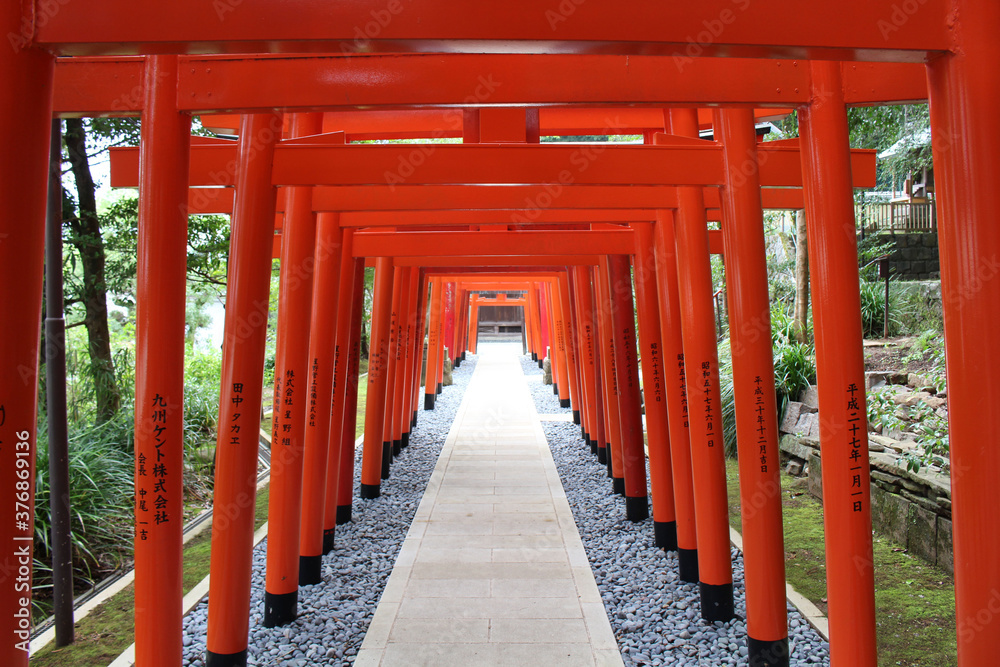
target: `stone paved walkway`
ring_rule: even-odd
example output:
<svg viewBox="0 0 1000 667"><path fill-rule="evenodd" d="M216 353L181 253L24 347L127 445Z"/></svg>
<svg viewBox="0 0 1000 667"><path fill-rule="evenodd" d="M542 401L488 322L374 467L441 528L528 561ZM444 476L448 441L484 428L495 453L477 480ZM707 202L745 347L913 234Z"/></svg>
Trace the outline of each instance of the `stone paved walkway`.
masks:
<svg viewBox="0 0 1000 667"><path fill-rule="evenodd" d="M394 667L460 665L622 666L623 662L518 361L521 346L484 346L474 375L390 577L355 664L359 667Z"/></svg>

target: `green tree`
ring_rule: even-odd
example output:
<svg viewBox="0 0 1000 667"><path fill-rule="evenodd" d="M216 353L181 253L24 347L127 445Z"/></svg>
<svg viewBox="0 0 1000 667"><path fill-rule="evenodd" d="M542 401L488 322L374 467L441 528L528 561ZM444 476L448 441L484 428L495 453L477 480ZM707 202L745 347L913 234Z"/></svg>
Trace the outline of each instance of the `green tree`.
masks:
<svg viewBox="0 0 1000 667"><path fill-rule="evenodd" d="M67 119L64 140L75 197L64 191L64 234L67 245L64 270L68 327L85 326L88 334L88 351L94 390L96 422L101 423L113 417L121 405L123 388L118 385L110 338L108 300L109 294L116 304L133 309L136 277L138 199L135 193L126 193L99 207L97 189L91 168L92 160L104 155L111 146L138 145L140 138L140 124L137 118ZM225 289L229 239L228 216L213 215L189 217L188 276L195 292L220 295ZM204 133L196 123L195 133ZM198 324L192 319L192 328Z"/></svg>
<svg viewBox="0 0 1000 667"><path fill-rule="evenodd" d="M927 104L912 105L892 105L848 108L848 124L851 148L875 149L881 153L902 140L905 146L909 142L909 149L900 151L892 157L878 161L877 188L888 189L891 185L892 174L907 174L931 165L931 151L925 133L929 126L929 113ZM798 136L798 113L794 112L777 124L782 134L773 138L792 138Z"/></svg>
<svg viewBox="0 0 1000 667"><path fill-rule="evenodd" d="M70 303L80 303L83 308L83 319L77 323L86 327L96 402L96 419L99 424L111 419L120 408L121 394L115 379L115 371L111 348L108 321L105 250L100 218L97 211L96 185L91 171L88 152L88 125L83 119L66 119L64 142L75 184L76 204L74 213L64 220L64 228L67 233L67 240L76 251L80 264L79 279L67 284Z"/></svg>

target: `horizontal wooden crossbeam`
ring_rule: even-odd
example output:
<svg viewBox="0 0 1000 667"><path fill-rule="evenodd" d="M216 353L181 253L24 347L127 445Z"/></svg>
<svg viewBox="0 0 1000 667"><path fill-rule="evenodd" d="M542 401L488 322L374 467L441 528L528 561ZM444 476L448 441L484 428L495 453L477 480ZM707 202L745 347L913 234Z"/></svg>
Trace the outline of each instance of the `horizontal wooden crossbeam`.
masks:
<svg viewBox="0 0 1000 667"><path fill-rule="evenodd" d="M313 207L315 211L346 211L341 220L341 225L353 227L388 225L406 227L411 219L414 224L448 224L452 220L461 220L460 224L471 224L468 218L440 214L445 211L491 211L480 224L513 224L579 222L593 220L587 212L593 210L610 212L606 220L636 220L636 212L677 207L676 189L671 186L574 186L570 187L534 186L424 186L390 187L386 186L324 186L314 188ZM228 214L232 212L235 190L231 188L198 188L189 190L189 209L192 214ZM762 188L762 208L776 210L798 210L803 208L802 188ZM705 187L704 196L710 219L717 220L721 204L718 188ZM278 211L284 211L284 199L279 190ZM584 212L582 219L575 211Z"/></svg>
<svg viewBox="0 0 1000 667"><path fill-rule="evenodd" d="M387 2L326 2L315 0L215 0L179 0L169 3L104 0L60 4L56 12L46 11L42 0L35 0L35 15L47 18L37 22L33 43L63 54L89 55L143 53L370 53L374 52L581 53L651 54L672 56L679 68L697 56L804 58L835 60L890 60L916 62L950 48L947 0L923 0L910 12L893 0L848 0L804 3L800 0L703 0L696 2L594 0L539 4L536 0L508 0L502 3L477 3L474 8L464 0L391 0Z"/></svg>
<svg viewBox="0 0 1000 667"><path fill-rule="evenodd" d="M457 253L474 256L482 255L516 257L535 255L575 255L630 254L634 252L634 236L629 228L614 230L586 231L418 232L387 232L377 231L355 233L353 241L353 252L356 257L378 256L411 257L451 256Z"/></svg>
<svg viewBox="0 0 1000 667"><path fill-rule="evenodd" d="M668 145L508 145L464 144L313 145L297 143L279 145L275 153L273 180L275 185L385 185L392 189L406 185L510 184L515 185L535 184L567 187L577 185L722 185L724 180L719 143L673 137ZM226 186L235 183L237 163L234 143L193 146L189 183L194 186ZM797 143L771 142L759 145L759 167L762 186L797 187L802 185L799 151ZM111 149L111 183L113 187L138 187L139 148ZM856 187L872 187L875 183L875 151L852 150L852 167Z"/></svg>
<svg viewBox="0 0 1000 667"><path fill-rule="evenodd" d="M387 54L353 58L340 55L290 56L182 56L176 89L178 109L199 113L250 112L267 109L302 110L334 110L327 119L328 127L347 131L351 138L461 136L461 106L541 106L540 125L543 134L584 134L663 129L661 107L724 104L779 108L809 103L809 76L807 64L799 61L738 58L697 58L680 66L669 57L586 54L526 55L514 54ZM140 57L59 58L55 72L54 108L61 116L140 113L144 98L144 59ZM925 69L920 63L843 63L845 101L850 105L903 102L927 98ZM232 131L239 127L230 119L206 119L206 125ZM597 106L629 108L602 109Z"/></svg>

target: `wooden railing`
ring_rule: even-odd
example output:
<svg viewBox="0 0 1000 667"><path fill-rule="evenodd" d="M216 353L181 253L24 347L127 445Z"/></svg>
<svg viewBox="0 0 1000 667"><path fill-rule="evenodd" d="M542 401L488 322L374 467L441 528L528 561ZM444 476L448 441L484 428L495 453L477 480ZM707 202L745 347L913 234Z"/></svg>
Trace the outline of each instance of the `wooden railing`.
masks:
<svg viewBox="0 0 1000 667"><path fill-rule="evenodd" d="M935 205L933 201L916 203L908 202L869 202L855 207L856 220L858 224L866 233L883 231L894 232L937 232L937 225Z"/></svg>

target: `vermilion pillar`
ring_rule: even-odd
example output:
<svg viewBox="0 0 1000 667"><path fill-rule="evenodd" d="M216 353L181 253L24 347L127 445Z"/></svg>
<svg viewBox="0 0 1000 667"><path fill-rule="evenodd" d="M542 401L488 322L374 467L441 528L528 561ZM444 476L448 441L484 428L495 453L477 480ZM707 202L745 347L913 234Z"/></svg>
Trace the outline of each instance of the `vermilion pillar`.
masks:
<svg viewBox="0 0 1000 667"><path fill-rule="evenodd" d="M419 293L422 282L419 267L410 267L409 286L407 298L406 345L404 361L404 378L402 414L403 420L402 447L408 446L411 432L415 425L415 393L419 386L419 366L415 367L415 363L419 364L418 351Z"/></svg>
<svg viewBox="0 0 1000 667"><path fill-rule="evenodd" d="M624 495L625 491L624 475L622 465L620 418L616 363L614 348L614 333L611 318L611 301L609 295L609 283L606 257L602 256L598 267L594 269L595 308L600 344L600 353L603 369L602 384L604 388L605 433L607 440L607 456L608 474L612 479L612 491Z"/></svg>
<svg viewBox="0 0 1000 667"><path fill-rule="evenodd" d="M541 323L541 316L539 310L537 282L531 282L527 292L527 305L531 322L531 330L533 334L533 344L534 348L532 357L534 361L538 362L540 367L544 358L544 349L542 344Z"/></svg>
<svg viewBox="0 0 1000 667"><path fill-rule="evenodd" d="M390 461L401 452L401 396L400 381L403 375L402 370L402 351L404 347L404 327L406 298L404 296L408 289L408 280L409 270L397 267L394 274L394 290L398 292L398 298L394 293L394 309L396 314L394 331L393 336L395 340L390 343L390 367L389 384L387 388L387 417L389 421L389 434L384 439L390 443Z"/></svg>
<svg viewBox="0 0 1000 667"><path fill-rule="evenodd" d="M269 490L268 535L263 622L266 628L287 624L297 617L300 527L302 503L302 480L304 439L310 389L310 326L316 233L316 217L311 207L312 188L308 187L288 187L281 248L279 296L272 421L271 471ZM318 133L322 127L322 114L293 114L291 120L291 136L298 137ZM336 218L336 213L323 213L324 216Z"/></svg>
<svg viewBox="0 0 1000 667"><path fill-rule="evenodd" d="M388 342L385 361L386 387L385 406L382 425L383 433L382 467L381 474L383 479L389 479L395 448L394 439L394 391L397 367L396 359L399 339L399 327L402 279L402 269L394 266L392 284L392 303L390 323L388 333Z"/></svg>
<svg viewBox="0 0 1000 667"><path fill-rule="evenodd" d="M310 418L307 422L307 433L305 470L309 471L311 463L308 454L310 429L316 430L316 439L321 437L320 429L325 412L327 452L325 464L324 486L317 490L303 488L303 503L321 503L323 508L322 525L322 554L328 553L334 549L338 507L337 503L343 448L350 449L353 462L354 424L352 420L351 433L344 434L348 388L353 385L356 402L357 377L352 384L347 374L352 361L351 335L355 319L360 323L362 313L355 309L355 261L352 255L353 243L353 230L347 229L343 231L338 277L336 279L337 296L332 299L323 299L329 279L323 277L324 269L317 261L317 281L314 290L314 322L317 307L329 307L330 302L337 304L333 347L327 346L328 366L332 371L327 398L317 390L315 419L310 409ZM315 550L314 535L306 533L307 529L306 513L304 513L302 555L309 558ZM322 251L326 233L323 216L319 216L317 232L317 257ZM300 569L300 583L303 571L312 570L313 564L305 564L304 559ZM350 483L348 489L348 514L350 510ZM320 348L315 351L321 355L325 350ZM323 366L317 364L318 371Z"/></svg>
<svg viewBox="0 0 1000 667"><path fill-rule="evenodd" d="M560 287L557 278L547 283L547 289L551 306L555 337L553 348L555 352L553 360L553 369L558 371L558 375L553 371L553 384L560 401L560 407L571 408L570 390L571 382L569 376L569 366L567 345L566 320L563 313Z"/></svg>
<svg viewBox="0 0 1000 667"><path fill-rule="evenodd" d="M459 288L456 303L456 322L454 330L454 341L452 353L453 360L453 366L456 368L460 365L465 347L463 344L466 331L467 331L468 307L468 291L463 288Z"/></svg>
<svg viewBox="0 0 1000 667"><path fill-rule="evenodd" d="M657 263L657 279L660 319L660 331L663 348L664 370L675 508L677 525L678 567L681 580L692 583L699 581L696 523L689 434L689 409L687 393L686 368L681 330L680 305L677 280L677 264L673 217L671 211L658 211L654 231L655 254Z"/></svg>
<svg viewBox="0 0 1000 667"><path fill-rule="evenodd" d="M418 415L419 395L422 377L423 352L426 338L425 331L427 320L427 308L429 297L429 289L430 279L421 271L419 275L419 290L417 300L417 311L415 335L413 339L414 351L413 368L412 372L414 376L413 381L411 406L412 414L411 429L417 427Z"/></svg>
<svg viewBox="0 0 1000 667"><path fill-rule="evenodd" d="M402 270L399 336L395 358L397 367L394 404L394 428L393 439L395 456L399 454L403 446L403 436L409 429L410 417L404 397L408 372L407 363L407 351L410 345L409 337L412 329L408 325L411 315L411 308L410 304L412 267L408 267Z"/></svg>
<svg viewBox="0 0 1000 667"><path fill-rule="evenodd" d="M563 323L563 344L565 353L567 372L567 391L575 424L580 424L580 390L576 349L574 344L575 330L573 326L573 318L570 299L568 277L565 273L558 277L554 286L558 291L558 297L560 301L560 311Z"/></svg>
<svg viewBox="0 0 1000 667"><path fill-rule="evenodd" d="M551 342L551 330L548 305L544 297L544 283L538 283L535 290L535 295L536 310L539 318L540 330L541 349L539 353L540 357L538 361L539 368L543 368L544 364L544 359L550 354L549 349Z"/></svg>
<svg viewBox="0 0 1000 667"><path fill-rule="evenodd" d="M625 489L626 513L629 520L636 522L646 519L649 515L644 444L636 347L635 316L633 304L629 257L625 255L614 255L608 257L608 270L609 286L612 302L611 313L619 404L619 424Z"/></svg>
<svg viewBox="0 0 1000 667"><path fill-rule="evenodd" d="M656 288L657 282L652 224L648 223L632 225L636 235L635 278L644 394L654 523L654 542L656 546L671 551L677 548L676 526L669 436L667 423L665 371Z"/></svg>
<svg viewBox="0 0 1000 667"><path fill-rule="evenodd" d="M140 158L140 194L138 219L135 422L135 615L137 664L169 667L181 662L183 575L182 550L184 515L183 481L184 465L184 413L183 409L186 290L188 177L191 117L176 110L177 56L150 56L145 63L145 101Z"/></svg>
<svg viewBox="0 0 1000 667"><path fill-rule="evenodd" d="M877 664L866 401L855 218L846 113L839 62L815 62L811 63L813 102L800 112L803 175L810 254L810 283L812 291L819 399L825 535L830 536L826 549L827 578L832 664L864 667Z"/></svg>
<svg viewBox="0 0 1000 667"><path fill-rule="evenodd" d="M469 325L470 345L470 350L473 354L477 354L478 344L479 313L480 309L478 296L474 296L472 301L471 314Z"/></svg>
<svg viewBox="0 0 1000 667"><path fill-rule="evenodd" d="M349 356L347 369L346 396L343 408L344 417L341 433L339 481L337 487L336 523L341 524L351 521L352 512L355 451L360 357L362 313L364 308L365 264L363 258L357 258L354 262L354 302L352 308L352 322L347 352ZM328 494L332 492L332 482Z"/></svg>
<svg viewBox="0 0 1000 667"><path fill-rule="evenodd" d="M334 383L338 367L341 373L338 406L343 404L343 381L346 353L341 361L337 331L342 328L341 320L347 320L343 327L349 330L352 304L353 268L350 256L341 251L349 247L352 236L340 227L338 213L322 212L317 217L314 259L315 280L311 303L311 329L309 337L307 389L309 398L305 418L301 526L299 544L299 585L321 584L325 535L324 531L328 480L336 480L339 466L339 438L331 438L331 425L341 426L341 421L332 419ZM348 271L341 271L341 263L347 263ZM332 529L328 541L334 539Z"/></svg>
<svg viewBox="0 0 1000 667"><path fill-rule="evenodd" d="M442 349L448 348L447 356L450 360L454 358L454 350L452 349L454 345L454 333L456 322L457 286L455 282L450 281L445 284L445 288L443 292L443 326ZM446 358L443 356L442 361Z"/></svg>
<svg viewBox="0 0 1000 667"><path fill-rule="evenodd" d="M450 306L449 291L453 289L453 283L449 282L442 282L441 315L438 339L437 370L436 372L437 380L435 395L443 392L443 381L444 363L447 353L445 341L448 339L446 331L446 324Z"/></svg>
<svg viewBox="0 0 1000 667"><path fill-rule="evenodd" d="M534 359L534 346L532 338L533 334L532 325L530 318L530 313L529 300L527 296L527 291L523 298L522 315L525 350L525 354Z"/></svg>
<svg viewBox="0 0 1000 667"><path fill-rule="evenodd" d="M441 310L442 302L441 295L442 283L440 279L431 278L431 285L430 306L426 362L424 410L433 410L436 396L437 378L437 369L440 357L438 352L439 348L441 329Z"/></svg>
<svg viewBox="0 0 1000 667"><path fill-rule="evenodd" d="M38 369L42 299L45 218L52 105L53 55L10 43L0 50L0 81L4 81L5 101L0 107L0 126L4 131L4 152L0 160L0 201L4 201L4 215L0 223L0 310L6 314L3 333L0 337L0 404L4 412L0 424L0 494L0 571L8 574L0 578L0 630L4 639L0 646L0 663L14 667L27 666L31 627L31 585L35 478ZM16 38L22 34L22 3L8 2L0 10L0 32Z"/></svg>
<svg viewBox="0 0 1000 667"><path fill-rule="evenodd" d="M596 376L595 342L593 320L592 297L589 281L589 270L582 267L575 267L571 270L573 287L573 300L576 308L580 342L582 375L585 401L585 421L586 429L584 435L593 454L598 454L598 402Z"/></svg>
<svg viewBox="0 0 1000 667"><path fill-rule="evenodd" d="M692 467L696 504L702 617L710 621L732 619L734 608L721 406L719 398L718 358L715 335L713 290L706 218L702 187L683 187L678 189L678 212L676 236L680 302L682 310L682 331L691 409L689 430L692 453ZM698 137L697 109L672 109L670 113L672 131L679 136Z"/></svg>
<svg viewBox="0 0 1000 667"><path fill-rule="evenodd" d="M607 466L610 459L610 454L607 433L607 422L606 412L608 408L606 400L606 384L604 376L604 364L601 335L597 313L598 308L593 281L595 271L591 266L581 270L585 272L585 278L582 284L586 287L587 291L583 296L588 299L587 305L590 310L588 317L593 333L593 351L595 363L595 393L597 414L596 437L598 448L597 457L598 463Z"/></svg>
<svg viewBox="0 0 1000 667"><path fill-rule="evenodd" d="M550 361L550 369L553 395L559 396L559 383L561 382L559 361L560 357L559 332L558 319L551 293L552 291L549 282L543 282L540 286L541 302L545 310L549 334L549 345L547 351L547 356Z"/></svg>
<svg viewBox="0 0 1000 667"><path fill-rule="evenodd" d="M576 348L579 368L581 395L581 434L592 453L596 454L596 443L591 436L594 419L593 376L593 362L592 349L588 349L587 337L590 333L584 316L578 287L579 273L578 267L568 267L568 273L571 305L574 323L574 344Z"/></svg>
<svg viewBox="0 0 1000 667"><path fill-rule="evenodd" d="M369 361L367 398L365 420L361 486L360 493L362 499L372 499L380 496L380 486L383 469L383 426L386 403L387 369L389 338L392 312L393 258L379 257L376 261Z"/></svg>
<svg viewBox="0 0 1000 667"><path fill-rule="evenodd" d="M275 188L270 184L275 143L281 136L282 118L280 114L245 115L241 124L229 264L228 288L222 370L214 500L217 513L212 528L211 566L212 594L208 605L207 667L241 667L247 664L250 590L262 381L274 234Z"/></svg>
<svg viewBox="0 0 1000 667"><path fill-rule="evenodd" d="M1000 254L1000 232L995 221L1000 202L997 156L1000 152L1000 139L995 114L1000 98L997 64L1000 60L1000 42L996 37L1000 19L1000 5L990 1L954 0L953 6L962 28L951 33L955 43L954 55L941 56L929 63L930 104L938 204L940 253L947 365L950 448L959 665L966 667L989 664L1000 656L1000 571L997 567L997 555L1000 551L1000 519L995 506L995 471L1000 468L1000 454L992 437L1000 427L1000 375L1000 345L996 314L1000 312L1000 283L997 279Z"/></svg>
<svg viewBox="0 0 1000 667"><path fill-rule="evenodd" d="M722 227L726 264L737 435L749 651L751 665L782 667L789 665L785 577L777 413L774 377L767 264L753 111L749 109L728 109L715 112L716 137L722 140L727 183L722 193L723 219Z"/></svg>

